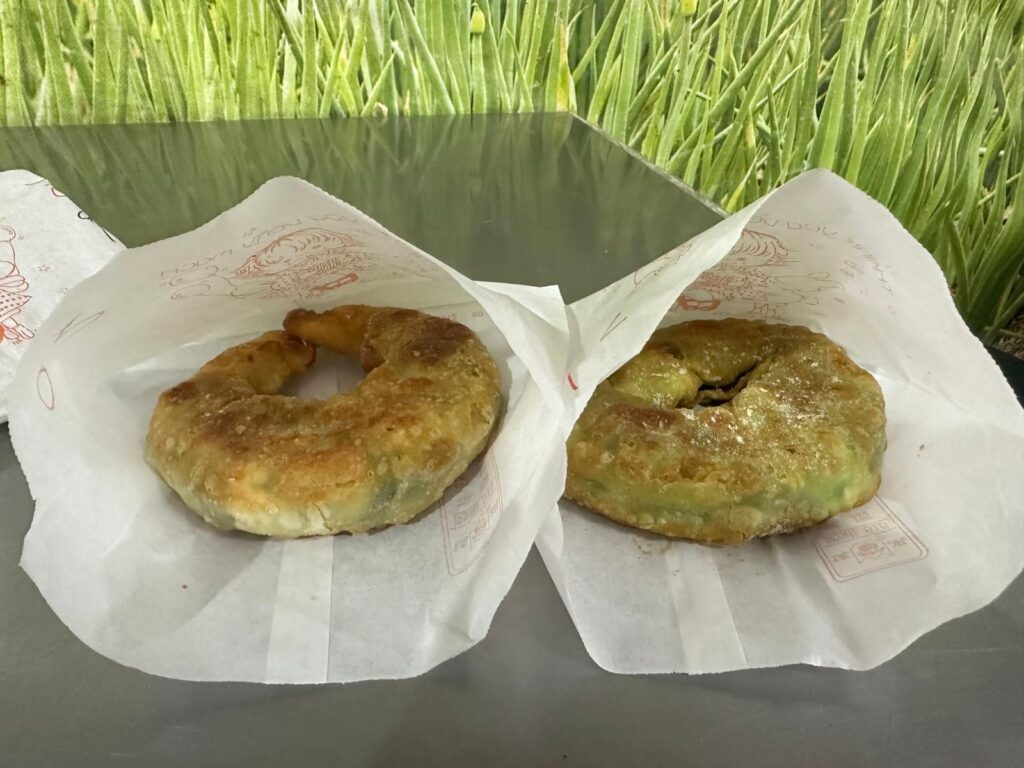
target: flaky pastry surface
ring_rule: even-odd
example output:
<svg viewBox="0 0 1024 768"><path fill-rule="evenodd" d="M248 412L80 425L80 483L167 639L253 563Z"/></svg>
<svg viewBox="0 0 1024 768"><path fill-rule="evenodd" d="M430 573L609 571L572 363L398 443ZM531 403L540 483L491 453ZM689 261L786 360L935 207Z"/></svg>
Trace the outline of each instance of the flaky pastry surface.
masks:
<svg viewBox="0 0 1024 768"><path fill-rule="evenodd" d="M428 508L484 448L500 414L501 398L495 361L471 329L453 321L406 309L345 306L320 314L297 309L287 316L284 329L228 349L203 366L192 378L162 393L152 416L147 441L147 460L190 508L216 527L285 538L367 531L408 521ZM352 391L320 400L277 394L289 377L311 365L318 345L360 358L367 375Z"/></svg>
<svg viewBox="0 0 1024 768"><path fill-rule="evenodd" d="M641 352L597 388L569 437L566 496L622 524L664 535L716 544L733 544L769 534L795 531L867 502L878 489L883 454L886 446L884 400L877 381L828 338L803 327L736 319L688 322L658 330Z"/></svg>

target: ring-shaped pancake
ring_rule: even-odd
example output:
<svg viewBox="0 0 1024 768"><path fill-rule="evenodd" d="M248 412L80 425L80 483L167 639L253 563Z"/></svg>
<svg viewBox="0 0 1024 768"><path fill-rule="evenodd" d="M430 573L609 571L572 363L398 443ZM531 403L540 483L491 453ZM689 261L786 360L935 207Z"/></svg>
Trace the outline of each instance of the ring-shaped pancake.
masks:
<svg viewBox="0 0 1024 768"><path fill-rule="evenodd" d="M215 527L286 538L372 530L409 521L429 507L484 448L499 417L501 402L496 364L476 335L460 323L410 310L346 305L320 314L297 309L287 316L284 331L271 332L227 350L203 366L192 378L162 393L152 416L147 441L147 460L189 507ZM288 378L313 363L316 344L359 358L367 374L352 391L320 400L277 394Z"/></svg>
<svg viewBox="0 0 1024 768"><path fill-rule="evenodd" d="M688 322L658 330L638 355L600 384L571 433L568 443L567 497L622 524L667 536L717 544L735 544L757 537L801 529L867 502L878 489L883 454L886 446L884 400L878 383L828 338L803 327L735 319Z"/></svg>

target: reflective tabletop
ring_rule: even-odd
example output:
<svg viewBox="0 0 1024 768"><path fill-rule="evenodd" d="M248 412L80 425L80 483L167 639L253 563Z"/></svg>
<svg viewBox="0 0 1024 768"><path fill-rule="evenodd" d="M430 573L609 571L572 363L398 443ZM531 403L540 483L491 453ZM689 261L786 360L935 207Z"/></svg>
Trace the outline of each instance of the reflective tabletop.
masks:
<svg viewBox="0 0 1024 768"><path fill-rule="evenodd" d="M1024 581L1018 579L994 604L926 635L894 660L871 672L855 673L801 666L700 676L618 676L604 672L589 659L536 553L531 554L483 641L468 652L413 680L318 686L194 683L157 678L113 663L84 647L54 616L17 563L33 506L5 427L0 427L0 766L432 765L539 766L667 765L1018 766L1024 763ZM567 301L585 296L716 222L720 213L693 193L582 122L565 115L263 122L0 130L0 169L24 167L46 177L126 245L137 245L193 228L239 201L271 176L301 176L361 209L403 237L476 279L559 285Z"/></svg>

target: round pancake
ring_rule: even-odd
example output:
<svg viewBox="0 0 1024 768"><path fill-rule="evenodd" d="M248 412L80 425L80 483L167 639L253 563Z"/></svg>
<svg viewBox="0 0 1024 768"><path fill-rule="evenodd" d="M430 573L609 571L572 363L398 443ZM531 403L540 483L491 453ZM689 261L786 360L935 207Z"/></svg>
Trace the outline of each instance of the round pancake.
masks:
<svg viewBox="0 0 1024 768"><path fill-rule="evenodd" d="M298 309L287 316L285 328L228 349L202 367L192 378L162 393L152 416L147 441L147 459L165 481L202 518L215 527L286 538L347 532L356 533L407 522L431 506L484 448L500 414L501 400L496 363L474 333L459 323L406 309L345 306L319 314ZM289 377L313 363L317 344L359 358L367 375L352 391L320 400L277 394Z"/></svg>
<svg viewBox="0 0 1024 768"><path fill-rule="evenodd" d="M801 529L867 502L878 489L883 454L886 446L884 400L876 380L827 337L803 327L734 319L688 322L658 330L638 355L599 386L568 438L567 497L619 523L666 536L717 544L735 544L757 537Z"/></svg>

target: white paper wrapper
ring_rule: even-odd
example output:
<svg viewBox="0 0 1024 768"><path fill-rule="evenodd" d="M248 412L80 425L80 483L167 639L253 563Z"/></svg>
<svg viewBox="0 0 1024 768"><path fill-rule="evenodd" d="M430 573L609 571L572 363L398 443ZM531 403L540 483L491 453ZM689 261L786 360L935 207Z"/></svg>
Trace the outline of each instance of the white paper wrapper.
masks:
<svg viewBox="0 0 1024 768"><path fill-rule="evenodd" d="M298 179L271 180L244 202L196 231L119 254L107 267L72 290L35 334L10 389L12 439L37 504L21 563L56 613L81 640L108 657L152 673L176 678L303 683L411 677L472 646L484 636L564 481L564 454L560 424L567 335L564 305L557 290L474 283L389 233L363 214ZM507 407L496 437L484 456L446 494L435 510L412 524L370 534L283 542L210 529L163 484L142 458L148 420L159 392L191 375L202 363L231 344L280 325L286 311L297 306L320 309L346 302L403 306L454 317L477 331L499 363ZM315 395L331 394L356 379L355 365L324 355L295 391Z"/></svg>
<svg viewBox="0 0 1024 768"><path fill-rule="evenodd" d="M27 171L15 170L0 173L0 424L7 418L6 392L18 362L32 341L38 328L68 290L107 263L122 246L118 241L94 223L70 200L43 179Z"/></svg>
<svg viewBox="0 0 1024 768"><path fill-rule="evenodd" d="M570 308L570 326L579 330L570 351L569 427L599 382L637 352L656 327L695 318L746 317L802 324L827 334L879 380L886 397L889 441L880 492L873 502L801 534L773 537L732 548L714 548L653 537L619 526L566 501L549 517L538 539L539 548L591 656L605 669L620 673L707 672L800 663L866 670L888 660L929 629L991 602L1021 570L1024 553L1024 415L996 365L960 320L934 260L881 205L826 171L804 175L642 269Z"/></svg>

